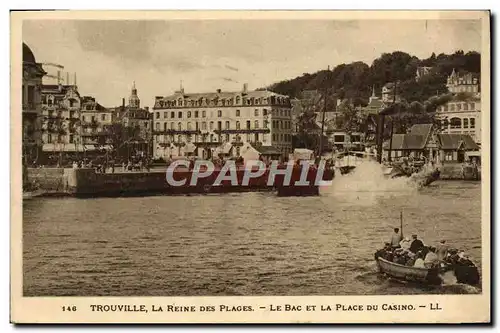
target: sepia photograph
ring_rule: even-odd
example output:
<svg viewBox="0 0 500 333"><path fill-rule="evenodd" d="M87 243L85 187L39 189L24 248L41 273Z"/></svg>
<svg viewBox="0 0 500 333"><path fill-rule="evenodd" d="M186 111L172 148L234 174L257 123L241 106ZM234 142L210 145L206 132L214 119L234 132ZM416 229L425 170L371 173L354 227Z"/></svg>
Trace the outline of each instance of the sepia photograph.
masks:
<svg viewBox="0 0 500 333"><path fill-rule="evenodd" d="M12 240L19 274L17 281L20 299L89 297L224 297L331 296L483 296L489 299L489 214L490 150L489 15L488 11L411 13L371 12L317 16L304 12L227 12L218 18L203 12L150 17L147 13L123 14L48 12L13 12L13 22L18 22L18 34L12 36L12 131L12 172L18 175L11 205L18 201L20 216L11 220L19 233ZM441 309L438 303L397 303L391 297L372 310L417 313ZM261 305L215 305L215 312L281 312L280 305ZM140 304L103 302L90 305L88 312L142 312ZM313 311L366 311L368 306L329 301ZM211 311L207 308L178 304L155 307L160 312ZM77 311L70 301L62 302L58 314ZM306 311L287 302L282 311Z"/></svg>

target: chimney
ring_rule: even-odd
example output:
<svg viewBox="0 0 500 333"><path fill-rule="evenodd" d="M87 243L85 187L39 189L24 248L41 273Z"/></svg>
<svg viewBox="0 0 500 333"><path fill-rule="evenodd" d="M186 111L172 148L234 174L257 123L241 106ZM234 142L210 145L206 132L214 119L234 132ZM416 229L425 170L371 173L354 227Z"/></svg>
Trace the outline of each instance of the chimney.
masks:
<svg viewBox="0 0 500 333"><path fill-rule="evenodd" d="M243 85L243 93L247 93L248 91L248 85L249 84L245 83Z"/></svg>
<svg viewBox="0 0 500 333"><path fill-rule="evenodd" d="M57 73L57 84L60 85L61 83L61 71L58 70Z"/></svg>
<svg viewBox="0 0 500 333"><path fill-rule="evenodd" d="M122 107L124 110L125 106L125 98L122 98Z"/></svg>
<svg viewBox="0 0 500 333"><path fill-rule="evenodd" d="M221 89L217 89L216 92L220 94L221 93Z"/></svg>
<svg viewBox="0 0 500 333"><path fill-rule="evenodd" d="M77 75L75 71L74 73L74 83L73 83L75 87L77 84Z"/></svg>

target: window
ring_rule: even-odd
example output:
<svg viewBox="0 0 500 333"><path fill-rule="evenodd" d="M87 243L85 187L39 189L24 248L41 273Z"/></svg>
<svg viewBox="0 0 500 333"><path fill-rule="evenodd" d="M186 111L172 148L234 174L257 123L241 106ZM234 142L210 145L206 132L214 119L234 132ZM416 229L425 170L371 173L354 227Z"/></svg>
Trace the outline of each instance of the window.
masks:
<svg viewBox="0 0 500 333"><path fill-rule="evenodd" d="M181 131L182 129L182 124L180 121L178 124L178 130Z"/></svg>
<svg viewBox="0 0 500 333"><path fill-rule="evenodd" d="M106 121L106 114L101 114L101 119L102 121Z"/></svg>
<svg viewBox="0 0 500 333"><path fill-rule="evenodd" d="M230 135L229 134L225 134L225 142L229 142L230 140Z"/></svg>
<svg viewBox="0 0 500 333"><path fill-rule="evenodd" d="M158 121L155 125L155 128L158 132L160 129L160 124Z"/></svg>
<svg viewBox="0 0 500 333"><path fill-rule="evenodd" d="M179 98L178 101L178 105L181 106L183 105L183 103L182 99Z"/></svg>
<svg viewBox="0 0 500 333"><path fill-rule="evenodd" d="M236 96L236 104L239 105L240 103L240 97L238 96Z"/></svg>
<svg viewBox="0 0 500 333"><path fill-rule="evenodd" d="M213 142L214 140L214 135L212 134L210 134L210 142Z"/></svg>
<svg viewBox="0 0 500 333"><path fill-rule="evenodd" d="M236 129L239 130L240 128L240 122L238 121L236 121Z"/></svg>
<svg viewBox="0 0 500 333"><path fill-rule="evenodd" d="M466 118L464 118L463 121L463 126L464 128L468 128L469 126L469 120ZM466 103L465 105L467 105Z"/></svg>
<svg viewBox="0 0 500 333"><path fill-rule="evenodd" d="M52 136L49 132L47 135L47 143L52 143Z"/></svg>
<svg viewBox="0 0 500 333"><path fill-rule="evenodd" d="M222 111L220 110L218 110L218 117L222 117Z"/></svg>
<svg viewBox="0 0 500 333"><path fill-rule="evenodd" d="M267 134L263 134L263 136L262 140L264 143L267 142Z"/></svg>
<svg viewBox="0 0 500 333"><path fill-rule="evenodd" d="M199 111L195 111L194 113L194 117L197 118L199 117Z"/></svg>
<svg viewBox="0 0 500 333"><path fill-rule="evenodd" d="M82 115L82 122L85 122L86 120L85 115Z"/></svg>
<svg viewBox="0 0 500 333"><path fill-rule="evenodd" d="M155 114L157 120L158 119L160 118L160 112L156 112L156 116Z"/></svg>
<svg viewBox="0 0 500 333"><path fill-rule="evenodd" d="M462 105L463 104L459 103L457 105L457 111L460 111L462 109Z"/></svg>
<svg viewBox="0 0 500 333"><path fill-rule="evenodd" d="M470 118L470 128L475 128L475 119L474 118Z"/></svg>
<svg viewBox="0 0 500 333"><path fill-rule="evenodd" d="M199 124L197 121L195 124L195 130L198 131L199 129Z"/></svg>
<svg viewBox="0 0 500 333"><path fill-rule="evenodd" d="M187 114L187 118L191 118L191 111L188 111Z"/></svg>
<svg viewBox="0 0 500 333"><path fill-rule="evenodd" d="M461 120L462 119L454 117L456 118L452 118L450 121L451 128L461 128L462 124Z"/></svg>
<svg viewBox="0 0 500 333"><path fill-rule="evenodd" d="M206 130L207 129L207 125L206 122L202 122L202 130Z"/></svg>
<svg viewBox="0 0 500 333"><path fill-rule="evenodd" d="M469 110L468 109L468 104L466 103L465 102L463 106L465 111Z"/></svg>
<svg viewBox="0 0 500 333"><path fill-rule="evenodd" d="M174 130L175 126L174 122L171 122L170 127L171 130Z"/></svg>
<svg viewBox="0 0 500 333"><path fill-rule="evenodd" d="M246 129L251 129L251 122L252 121L248 120L246 122Z"/></svg>
<svg viewBox="0 0 500 333"><path fill-rule="evenodd" d="M189 121L187 124L187 130L191 130L191 124Z"/></svg>
<svg viewBox="0 0 500 333"><path fill-rule="evenodd" d="M182 141L182 135L178 135L178 142L181 143Z"/></svg>
<svg viewBox="0 0 500 333"><path fill-rule="evenodd" d="M263 116L266 116L267 114L267 109L263 109Z"/></svg>
<svg viewBox="0 0 500 333"><path fill-rule="evenodd" d="M168 127L168 123L165 122L164 125L164 131L167 131Z"/></svg>
<svg viewBox="0 0 500 333"><path fill-rule="evenodd" d="M475 103L470 103L470 110L474 110L475 108Z"/></svg>
<svg viewBox="0 0 500 333"><path fill-rule="evenodd" d="M187 142L191 142L192 138L192 135L190 134L186 136Z"/></svg>
<svg viewBox="0 0 500 333"><path fill-rule="evenodd" d="M257 109L255 109L254 114L255 116L259 116L259 110Z"/></svg>
<svg viewBox="0 0 500 333"><path fill-rule="evenodd" d="M212 130L213 130L214 124L214 123L212 120L209 124L209 129Z"/></svg>
<svg viewBox="0 0 500 333"><path fill-rule="evenodd" d="M219 121L217 123L217 129L220 130L222 129L222 123L223 122Z"/></svg>
<svg viewBox="0 0 500 333"><path fill-rule="evenodd" d="M260 121L256 120L254 122L254 126L257 130L259 127L259 122Z"/></svg>
<svg viewBox="0 0 500 333"><path fill-rule="evenodd" d="M230 123L231 122L227 121L225 123L225 129L230 129Z"/></svg>
<svg viewBox="0 0 500 333"><path fill-rule="evenodd" d="M239 117L240 115L240 110L236 110L236 116Z"/></svg>
<svg viewBox="0 0 500 333"><path fill-rule="evenodd" d="M173 120L175 117L175 113L176 112L172 111L170 116Z"/></svg>
<svg viewBox="0 0 500 333"><path fill-rule="evenodd" d="M182 116L182 112L178 112L178 118L180 118L181 120Z"/></svg>

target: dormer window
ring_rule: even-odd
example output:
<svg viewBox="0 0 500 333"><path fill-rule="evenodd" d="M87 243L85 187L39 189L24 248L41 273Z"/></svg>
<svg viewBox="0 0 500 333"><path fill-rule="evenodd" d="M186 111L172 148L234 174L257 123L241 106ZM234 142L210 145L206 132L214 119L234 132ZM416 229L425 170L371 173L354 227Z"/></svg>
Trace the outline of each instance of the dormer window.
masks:
<svg viewBox="0 0 500 333"><path fill-rule="evenodd" d="M240 96L236 96L236 100L235 98L236 101L235 101L238 106L240 103Z"/></svg>
<svg viewBox="0 0 500 333"><path fill-rule="evenodd" d="M178 100L178 104L180 107L183 106L183 102L182 99L179 98Z"/></svg>

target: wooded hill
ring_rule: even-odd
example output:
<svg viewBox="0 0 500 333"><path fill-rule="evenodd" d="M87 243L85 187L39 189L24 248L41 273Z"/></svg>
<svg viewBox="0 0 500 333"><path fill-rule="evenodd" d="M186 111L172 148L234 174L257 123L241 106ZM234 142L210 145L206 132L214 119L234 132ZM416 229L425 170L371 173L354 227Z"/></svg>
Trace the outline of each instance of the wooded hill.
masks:
<svg viewBox="0 0 500 333"><path fill-rule="evenodd" d="M473 51L465 53L460 50L450 55L441 53L437 56L433 53L428 59L420 59L407 53L399 51L383 54L370 65L360 61L336 66L333 70L322 70L312 74L307 73L293 79L281 81L271 85L267 89L277 93L299 98L302 91L329 88L338 97L342 99L347 98L351 99L354 105L366 105L374 87L377 95L381 96L381 88L385 83L399 81L398 92L407 102L420 101L425 101L434 96L446 93L446 78L454 70L459 73L470 72L480 74L480 53ZM429 74L416 81L416 71L419 66L433 67Z"/></svg>

